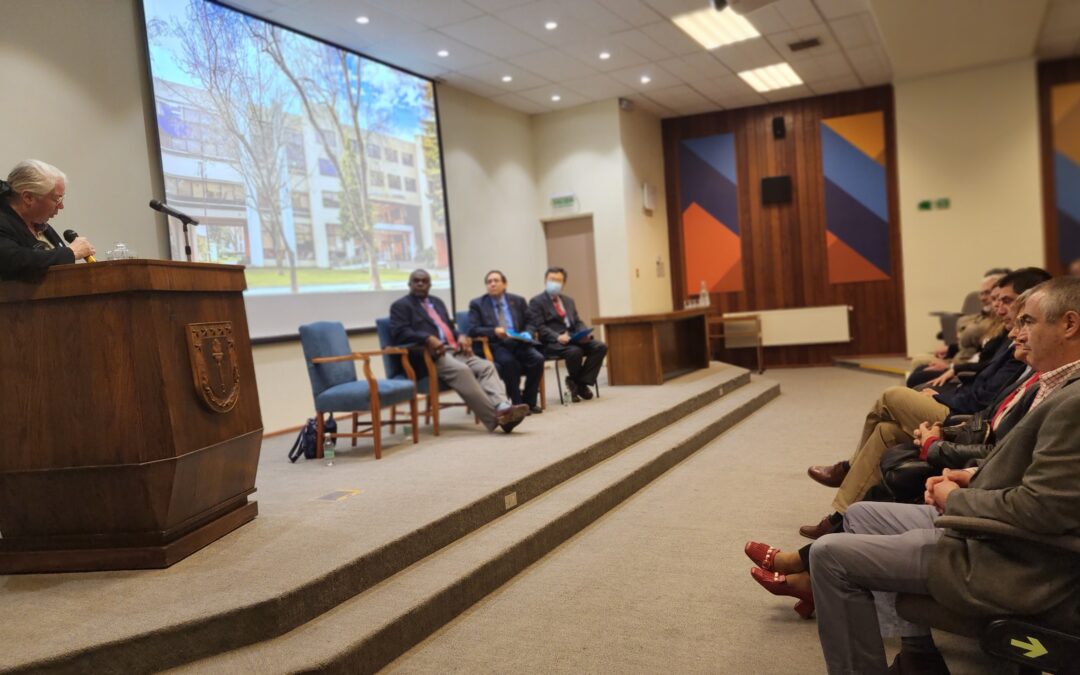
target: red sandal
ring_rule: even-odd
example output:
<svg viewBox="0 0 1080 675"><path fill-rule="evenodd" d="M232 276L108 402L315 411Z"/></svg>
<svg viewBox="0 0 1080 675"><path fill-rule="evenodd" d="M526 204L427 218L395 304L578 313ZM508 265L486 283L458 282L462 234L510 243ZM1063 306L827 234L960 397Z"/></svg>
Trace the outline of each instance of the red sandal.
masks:
<svg viewBox="0 0 1080 675"><path fill-rule="evenodd" d="M781 550L760 542L748 541L744 547L744 551L749 558L760 568L768 571L774 571L774 565L775 557Z"/></svg>

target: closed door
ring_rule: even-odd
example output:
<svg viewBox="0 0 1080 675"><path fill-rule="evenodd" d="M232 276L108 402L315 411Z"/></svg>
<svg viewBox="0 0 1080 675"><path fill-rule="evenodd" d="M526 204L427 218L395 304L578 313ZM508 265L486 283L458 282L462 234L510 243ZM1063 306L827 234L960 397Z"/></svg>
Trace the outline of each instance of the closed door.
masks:
<svg viewBox="0 0 1080 675"><path fill-rule="evenodd" d="M581 320L587 325L592 325L592 319L599 315L599 310L593 225L591 216L545 223L545 231L548 265L566 268L568 278L563 292L574 299Z"/></svg>

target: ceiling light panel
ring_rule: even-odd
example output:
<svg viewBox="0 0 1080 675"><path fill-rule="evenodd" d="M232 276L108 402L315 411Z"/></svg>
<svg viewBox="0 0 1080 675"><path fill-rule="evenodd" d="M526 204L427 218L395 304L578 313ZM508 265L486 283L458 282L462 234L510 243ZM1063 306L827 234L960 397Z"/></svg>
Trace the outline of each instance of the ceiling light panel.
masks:
<svg viewBox="0 0 1080 675"><path fill-rule="evenodd" d="M765 92L800 85L804 83L787 62L739 72L738 76L746 82L758 92Z"/></svg>
<svg viewBox="0 0 1080 675"><path fill-rule="evenodd" d="M728 9L718 12L710 8L707 8L674 16L672 22L707 50L712 50L724 45L741 42L761 35L748 20Z"/></svg>

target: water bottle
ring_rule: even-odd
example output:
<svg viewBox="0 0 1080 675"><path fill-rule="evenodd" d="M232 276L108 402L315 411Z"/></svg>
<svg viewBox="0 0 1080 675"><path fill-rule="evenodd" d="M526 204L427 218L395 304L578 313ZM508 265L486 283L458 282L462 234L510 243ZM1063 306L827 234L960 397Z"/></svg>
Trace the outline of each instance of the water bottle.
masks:
<svg viewBox="0 0 1080 675"><path fill-rule="evenodd" d="M327 466L333 466L335 451L336 440L333 435L337 433L337 422L331 415L324 426L324 457Z"/></svg>
<svg viewBox="0 0 1080 675"><path fill-rule="evenodd" d="M699 296L699 301L698 305L704 307L709 306L710 302L710 298L706 283L703 279L701 282Z"/></svg>

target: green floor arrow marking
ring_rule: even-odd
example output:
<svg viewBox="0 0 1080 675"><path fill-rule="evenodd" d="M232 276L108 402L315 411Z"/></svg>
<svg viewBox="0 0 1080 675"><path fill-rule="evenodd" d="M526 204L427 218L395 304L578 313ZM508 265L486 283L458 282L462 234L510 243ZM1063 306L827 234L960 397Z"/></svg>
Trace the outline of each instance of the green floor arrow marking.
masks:
<svg viewBox="0 0 1080 675"><path fill-rule="evenodd" d="M1028 650L1024 655L1032 659L1040 657L1048 653L1048 651L1037 638L1026 636L1029 642L1025 642L1015 639L1010 640L1010 645L1019 649Z"/></svg>

